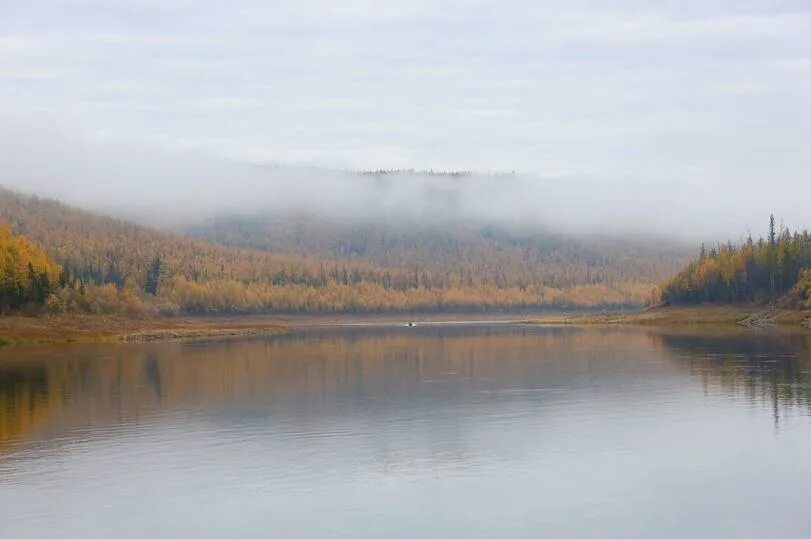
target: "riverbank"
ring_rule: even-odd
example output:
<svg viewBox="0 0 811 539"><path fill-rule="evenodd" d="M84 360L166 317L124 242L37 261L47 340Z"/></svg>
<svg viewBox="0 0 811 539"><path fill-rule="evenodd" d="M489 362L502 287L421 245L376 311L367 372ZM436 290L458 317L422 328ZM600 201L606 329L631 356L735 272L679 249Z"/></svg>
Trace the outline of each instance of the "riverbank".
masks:
<svg viewBox="0 0 811 539"><path fill-rule="evenodd" d="M811 311L805 310L781 309L760 305L740 304L738 305L714 305L682 307L653 307L639 311L627 313L622 312L581 315L543 317L532 319L530 323L545 324L570 324L575 325L594 324L641 325L727 325L731 324L749 326L785 325L811 327Z"/></svg>
<svg viewBox="0 0 811 539"><path fill-rule="evenodd" d="M442 322L449 323L495 323L502 322L559 325L630 325L663 326L714 325L760 326L779 325L811 328L811 311L786 309L751 305L725 305L721 306L657 307L631 312L550 314L546 315L509 315L505 313L475 314L389 315L263 315L216 317L134 318L84 315L29 317L13 316L0 318L0 345L17 345L116 342L139 342L267 335L291 332L296 327L319 326L395 325L414 322L418 325Z"/></svg>
<svg viewBox="0 0 811 539"><path fill-rule="evenodd" d="M240 315L209 317L157 317L137 318L90 315L53 315L38 317L9 316L0 318L0 345L24 345L113 342L139 342L261 335L285 333L298 329L318 327L397 326L449 323L459 324L522 323L539 315L535 313L516 313L493 312L489 313L443 313L413 314L395 313L371 314L350 314Z"/></svg>
<svg viewBox="0 0 811 539"><path fill-rule="evenodd" d="M0 317L0 345L16 345L115 342L142 342L153 341L278 334L291 331L289 326L279 319L267 317L237 317L193 318L189 317L136 319L132 318L84 315L28 317L15 316Z"/></svg>

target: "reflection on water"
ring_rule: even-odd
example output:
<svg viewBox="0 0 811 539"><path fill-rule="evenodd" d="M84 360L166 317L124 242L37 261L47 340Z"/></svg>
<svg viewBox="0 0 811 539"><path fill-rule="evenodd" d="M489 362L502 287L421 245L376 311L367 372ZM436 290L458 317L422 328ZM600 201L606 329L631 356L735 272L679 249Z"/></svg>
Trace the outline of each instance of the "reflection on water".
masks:
<svg viewBox="0 0 811 539"><path fill-rule="evenodd" d="M268 339L0 350L0 537L287 536L407 537L581 535L637 535L742 537L760 534L806 537L811 522L802 509L811 472L803 450L809 446L809 375L811 340L808 333L649 331L615 328L532 327L504 325L318 329ZM777 525L752 517L763 506L785 517Z"/></svg>
<svg viewBox="0 0 811 539"><path fill-rule="evenodd" d="M759 403L770 402L772 406L775 425L779 426L781 414L791 413L795 408L801 407L804 415L811 404L811 333L806 331L790 332L758 331L735 329L722 332L671 331L661 334L662 342L674 352L679 362L684 365L695 378L699 378L705 388L717 387L731 396Z"/></svg>

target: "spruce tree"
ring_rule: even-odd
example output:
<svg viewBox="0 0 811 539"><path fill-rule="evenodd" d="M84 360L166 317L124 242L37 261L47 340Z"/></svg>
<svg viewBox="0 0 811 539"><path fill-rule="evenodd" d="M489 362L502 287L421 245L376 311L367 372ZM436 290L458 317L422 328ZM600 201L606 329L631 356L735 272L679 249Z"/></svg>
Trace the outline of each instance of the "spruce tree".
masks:
<svg viewBox="0 0 811 539"><path fill-rule="evenodd" d="M160 284L162 266L162 262L159 257L156 257L150 264L148 268L145 280L144 291L149 294L153 295L157 295Z"/></svg>

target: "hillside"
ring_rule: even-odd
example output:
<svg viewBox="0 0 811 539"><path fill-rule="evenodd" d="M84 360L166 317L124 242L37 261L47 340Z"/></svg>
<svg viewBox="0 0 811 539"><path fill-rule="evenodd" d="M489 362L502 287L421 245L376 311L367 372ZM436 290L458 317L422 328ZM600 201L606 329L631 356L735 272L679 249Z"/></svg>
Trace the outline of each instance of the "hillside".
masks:
<svg viewBox="0 0 811 539"><path fill-rule="evenodd" d="M652 285L678 263L677 251L664 252L632 242L580 241L559 235L512 235L492 229L453 228L441 235L435 230L396 231L390 227L367 227L359 231L328 222L307 226L300 221L274 222L272 235L266 235L258 225L241 242L216 234L203 234L212 240L243 245L227 246L210 240L194 239L75 209L57 202L1 190L0 195L0 220L41 248L55 262L62 266L61 286L47 299L48 309L60 312L123 312L129 315L294 312L479 311L512 309L593 308L642 304L650 297ZM268 238L263 250L255 248L262 237Z"/></svg>
<svg viewBox="0 0 811 539"><path fill-rule="evenodd" d="M584 285L601 285L617 287L634 283L657 283L672 275L687 259L687 251L679 245L652 238L627 239L573 234L568 235L535 226L522 228L449 220L419 221L404 219L400 222L389 220L338 219L291 212L274 215L221 217L181 230L192 236L224 244L258 249L273 253L295 253L325 260L347 260L403 269L452 282L476 286L516 287L543 286L562 288Z"/></svg>

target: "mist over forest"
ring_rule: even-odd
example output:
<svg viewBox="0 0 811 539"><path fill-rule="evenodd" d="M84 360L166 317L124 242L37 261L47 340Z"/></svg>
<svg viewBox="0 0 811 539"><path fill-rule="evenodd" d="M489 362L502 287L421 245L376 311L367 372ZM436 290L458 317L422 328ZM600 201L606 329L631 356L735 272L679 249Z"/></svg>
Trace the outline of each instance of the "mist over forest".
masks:
<svg viewBox="0 0 811 539"><path fill-rule="evenodd" d="M77 206L157 226L180 229L225 217L279 218L284 216L342 222L403 224L411 226L494 225L524 232L541 229L577 234L660 236L679 242L717 241L764 233L765 216L772 207L789 225L804 225L806 199L786 196L777 189L737 189L733 204L727 193L734 187L723 184L696 186L688 180L677 184L659 182L653 173L649 181L622 181L585 177L557 177L517 172L423 171L406 170L358 171L234 161L197 150L167 150L118 139L86 136L46 123L25 126L7 121L0 130L0 184L22 192L56 198Z"/></svg>

